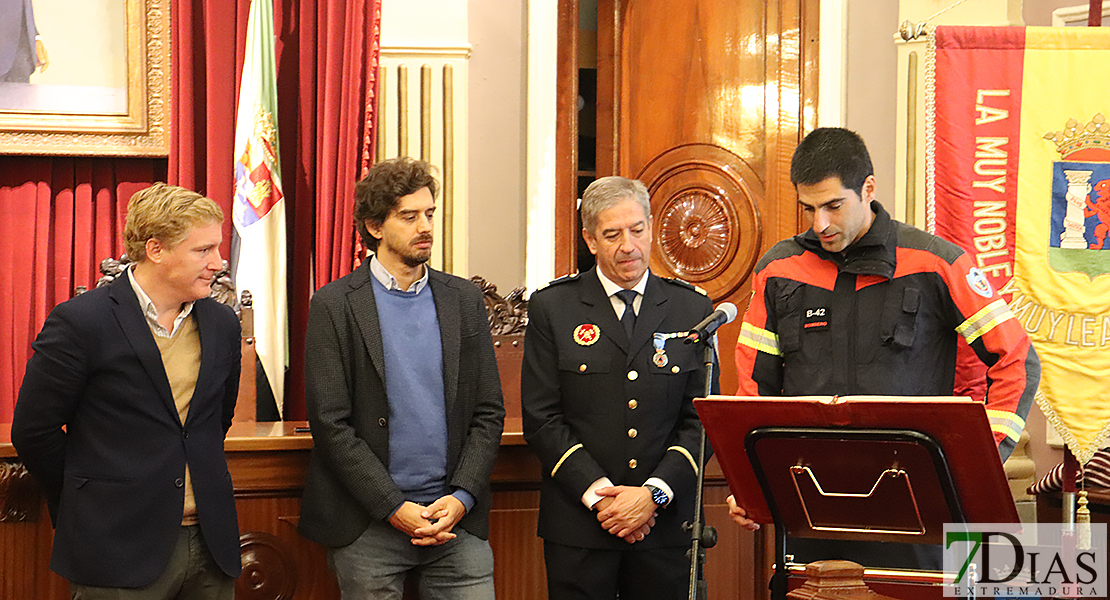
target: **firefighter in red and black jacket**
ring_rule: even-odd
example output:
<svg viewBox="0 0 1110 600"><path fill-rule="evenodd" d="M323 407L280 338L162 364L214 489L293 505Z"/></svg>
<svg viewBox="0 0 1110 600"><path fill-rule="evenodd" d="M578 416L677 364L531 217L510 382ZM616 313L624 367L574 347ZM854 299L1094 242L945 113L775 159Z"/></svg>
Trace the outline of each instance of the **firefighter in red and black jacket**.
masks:
<svg viewBox="0 0 1110 600"><path fill-rule="evenodd" d="M867 148L856 133L840 128L819 128L805 138L794 153L791 174L803 212L813 225L808 231L777 243L757 264L752 295L735 351L742 396L843 395L951 396L955 385L957 337L962 337L987 366L986 408L1002 460L1008 457L1020 436L1039 381L1040 363L1026 332L971 258L958 246L893 219L875 199L875 179ZM752 529L753 524L734 508L734 520Z"/></svg>

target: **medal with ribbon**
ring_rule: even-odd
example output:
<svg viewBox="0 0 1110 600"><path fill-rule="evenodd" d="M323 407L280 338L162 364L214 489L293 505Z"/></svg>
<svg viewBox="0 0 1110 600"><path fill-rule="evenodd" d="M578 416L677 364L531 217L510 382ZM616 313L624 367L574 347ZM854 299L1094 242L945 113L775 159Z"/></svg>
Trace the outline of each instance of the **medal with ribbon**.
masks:
<svg viewBox="0 0 1110 600"><path fill-rule="evenodd" d="M652 359L653 363L658 367L662 368L668 364L669 360L665 350L666 340L685 336L686 332L666 333L654 332L653 337L654 355Z"/></svg>

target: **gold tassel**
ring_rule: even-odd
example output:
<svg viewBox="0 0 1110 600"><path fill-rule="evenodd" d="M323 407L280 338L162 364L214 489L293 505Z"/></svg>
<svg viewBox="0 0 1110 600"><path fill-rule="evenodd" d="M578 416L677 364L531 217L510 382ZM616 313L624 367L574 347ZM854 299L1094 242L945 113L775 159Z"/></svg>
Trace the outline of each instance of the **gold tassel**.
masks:
<svg viewBox="0 0 1110 600"><path fill-rule="evenodd" d="M1090 523L1091 523L1087 494L1087 490L1080 490L1078 494L1078 507L1076 511L1077 537L1077 549L1082 550L1087 550L1091 549L1092 543Z"/></svg>

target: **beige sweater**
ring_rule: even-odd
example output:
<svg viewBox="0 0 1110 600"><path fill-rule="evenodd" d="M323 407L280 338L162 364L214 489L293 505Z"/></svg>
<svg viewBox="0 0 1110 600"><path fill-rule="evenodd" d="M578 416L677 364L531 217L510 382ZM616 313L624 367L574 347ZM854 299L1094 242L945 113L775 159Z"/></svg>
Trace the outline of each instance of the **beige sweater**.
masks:
<svg viewBox="0 0 1110 600"><path fill-rule="evenodd" d="M181 423L185 423L199 373L201 358L201 350L199 337L194 316L184 319L170 337L154 336L161 354L162 360ZM197 523L196 505L193 493L189 467L186 465L184 481L184 507L182 525L192 525Z"/></svg>

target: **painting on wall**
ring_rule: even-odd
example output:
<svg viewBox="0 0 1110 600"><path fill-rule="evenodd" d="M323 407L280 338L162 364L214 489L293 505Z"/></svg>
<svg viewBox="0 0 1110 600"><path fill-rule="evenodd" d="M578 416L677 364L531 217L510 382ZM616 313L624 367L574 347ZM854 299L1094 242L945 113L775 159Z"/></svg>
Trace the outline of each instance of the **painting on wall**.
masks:
<svg viewBox="0 0 1110 600"><path fill-rule="evenodd" d="M169 0L87 0L77 3L67 0L0 0L0 154L158 156L168 153L168 135L165 118L168 114Z"/></svg>

